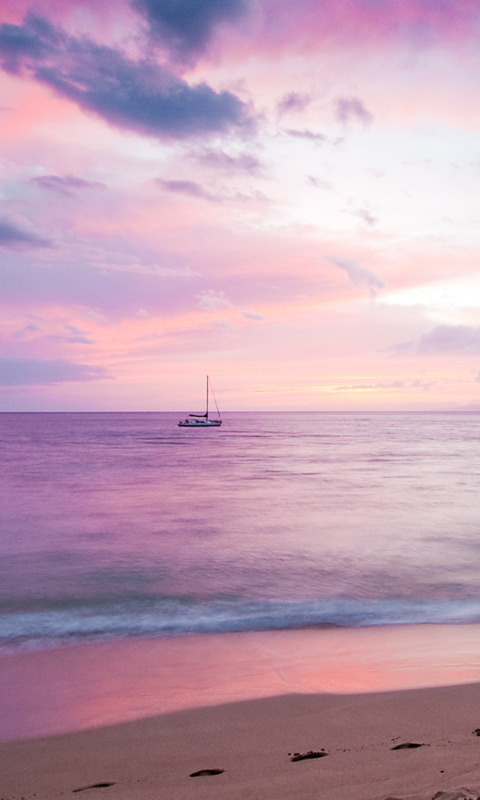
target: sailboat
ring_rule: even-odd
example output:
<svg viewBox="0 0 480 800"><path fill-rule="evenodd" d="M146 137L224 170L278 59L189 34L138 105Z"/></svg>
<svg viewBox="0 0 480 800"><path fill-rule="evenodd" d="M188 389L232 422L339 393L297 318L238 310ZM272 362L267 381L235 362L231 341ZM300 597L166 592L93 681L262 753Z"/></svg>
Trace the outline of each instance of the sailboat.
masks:
<svg viewBox="0 0 480 800"><path fill-rule="evenodd" d="M206 413L201 415L197 414L189 414L189 418L178 422L178 427L191 427L195 428L204 427L219 427L222 423L221 417L213 390L210 384L208 374L206 380ZM217 419L209 419L209 388L214 400L218 417Z"/></svg>

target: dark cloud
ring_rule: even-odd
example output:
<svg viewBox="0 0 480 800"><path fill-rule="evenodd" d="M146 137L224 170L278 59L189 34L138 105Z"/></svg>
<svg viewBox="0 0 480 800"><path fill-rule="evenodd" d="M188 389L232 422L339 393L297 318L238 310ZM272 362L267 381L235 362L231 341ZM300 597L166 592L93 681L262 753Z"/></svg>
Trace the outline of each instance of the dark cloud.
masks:
<svg viewBox="0 0 480 800"><path fill-rule="evenodd" d="M327 260L334 265L347 272L350 279L356 286L366 286L369 290L372 297L375 297L378 290L385 287L385 282L379 277L372 272L361 266L355 260L335 257L327 257Z"/></svg>
<svg viewBox="0 0 480 800"><path fill-rule="evenodd" d="M104 367L73 363L66 360L44 360L13 358L0 358L0 385L5 386L50 385L65 382L83 382L97 380L111 379Z"/></svg>
<svg viewBox="0 0 480 800"><path fill-rule="evenodd" d="M326 137L322 134L313 132L308 130L303 130L303 131L295 129L285 129L285 134L292 137L305 139L320 143L326 141Z"/></svg>
<svg viewBox="0 0 480 800"><path fill-rule="evenodd" d="M184 138L224 131L234 126L240 126L246 122L246 105L231 93L226 91L217 93L205 83L192 87L162 67L148 61L133 61L118 51L95 43L87 38L77 39L56 28L44 19L28 14L22 26L7 24L0 25L0 63L5 71L13 75L27 76L47 85L85 110L100 116L111 125L158 138Z"/></svg>
<svg viewBox="0 0 480 800"><path fill-rule="evenodd" d="M85 180L72 175L59 176L53 175L46 175L32 178L31 182L45 189L54 191L65 196L71 196L75 190L105 188L105 184Z"/></svg>
<svg viewBox="0 0 480 800"><path fill-rule="evenodd" d="M387 349L399 355L417 354L421 355L450 354L480 354L480 328L460 325L456 326L446 325L438 325L428 333L422 335L419 339L392 345Z"/></svg>
<svg viewBox="0 0 480 800"><path fill-rule="evenodd" d="M146 18L153 36L160 40L163 46L169 50L170 54L182 60L189 60L204 51L211 38L214 28L219 24L225 22L233 22L247 10L247 0L132 0L132 6Z"/></svg>
<svg viewBox="0 0 480 800"><path fill-rule="evenodd" d="M283 97L277 105L279 113L285 113L291 111L302 111L308 106L311 101L311 97L309 95L292 92Z"/></svg>
<svg viewBox="0 0 480 800"><path fill-rule="evenodd" d="M33 232L24 229L14 222L5 217L0 217L0 246L11 248L34 247L47 247L51 246L50 241L40 236Z"/></svg>
<svg viewBox="0 0 480 800"><path fill-rule="evenodd" d="M358 98L353 97L351 98L339 98L335 101L336 113L336 117L338 121L347 124L351 121L360 121L366 124L373 122L373 115L369 112Z"/></svg>

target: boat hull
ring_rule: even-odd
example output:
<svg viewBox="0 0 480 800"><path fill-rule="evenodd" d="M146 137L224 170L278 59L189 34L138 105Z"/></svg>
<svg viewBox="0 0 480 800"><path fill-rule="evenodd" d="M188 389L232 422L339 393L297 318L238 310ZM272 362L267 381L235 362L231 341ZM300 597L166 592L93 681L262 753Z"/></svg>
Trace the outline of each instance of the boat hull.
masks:
<svg viewBox="0 0 480 800"><path fill-rule="evenodd" d="M194 421L192 422L187 420L185 421L180 421L178 424L179 427L198 428L203 427L218 427L222 424L222 420L202 421Z"/></svg>

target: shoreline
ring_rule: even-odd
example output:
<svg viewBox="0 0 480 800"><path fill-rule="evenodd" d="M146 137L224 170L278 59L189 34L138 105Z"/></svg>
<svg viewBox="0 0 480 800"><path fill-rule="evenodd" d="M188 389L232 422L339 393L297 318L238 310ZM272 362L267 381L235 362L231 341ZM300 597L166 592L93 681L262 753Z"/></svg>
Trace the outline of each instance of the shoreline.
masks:
<svg viewBox="0 0 480 800"><path fill-rule="evenodd" d="M475 733L480 724L480 683L467 685L364 694L285 695L194 709L57 736L0 744L0 768L3 800L50 800L75 793L117 800L223 800L226 796L234 800L291 800L292 796L305 800L427 800L476 800L480 792L480 737ZM295 753L305 754L309 751L323 752L323 758L291 760Z"/></svg>
<svg viewBox="0 0 480 800"><path fill-rule="evenodd" d="M275 631L174 636L157 639L133 639L62 647L57 649L5 655L0 660L0 741L10 741L90 729L185 710L284 695L359 694L474 683L480 680L480 624L393 626L354 629L313 627Z"/></svg>

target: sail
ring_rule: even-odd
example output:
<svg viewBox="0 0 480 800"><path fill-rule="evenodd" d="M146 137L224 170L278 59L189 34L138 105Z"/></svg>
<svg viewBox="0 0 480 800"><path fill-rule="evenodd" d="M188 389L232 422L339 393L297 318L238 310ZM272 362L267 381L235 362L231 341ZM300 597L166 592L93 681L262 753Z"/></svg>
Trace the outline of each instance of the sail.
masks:
<svg viewBox="0 0 480 800"><path fill-rule="evenodd" d="M207 374L206 383L206 410L205 414L200 415L198 414L189 414L190 417L199 418L203 418L207 420L208 422L208 417L209 395L209 377Z"/></svg>

